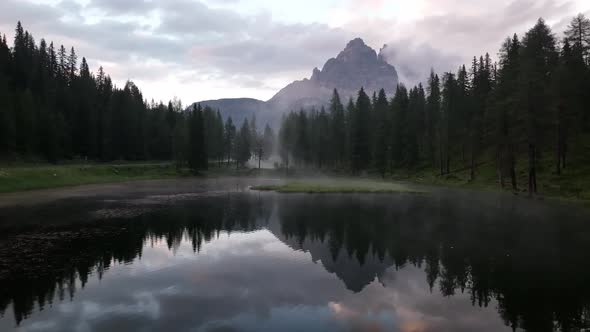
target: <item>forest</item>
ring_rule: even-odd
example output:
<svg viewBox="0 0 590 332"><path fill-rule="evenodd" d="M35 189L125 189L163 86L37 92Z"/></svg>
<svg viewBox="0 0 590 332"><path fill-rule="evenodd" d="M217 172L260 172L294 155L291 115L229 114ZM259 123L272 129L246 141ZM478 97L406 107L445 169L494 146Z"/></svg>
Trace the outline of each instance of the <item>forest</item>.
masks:
<svg viewBox="0 0 590 332"><path fill-rule="evenodd" d="M575 168L590 161L590 147L588 142L590 127L590 20L581 14L572 19L562 39L557 37L542 18L522 38L515 34L504 41L498 55L498 61L493 61L489 54L473 58L471 64L461 66L456 73L448 72L439 75L432 72L425 85L420 84L409 89L400 83L393 98L389 99L383 90L370 96L362 88L355 100L342 101L336 90L327 109L323 108L292 112L284 118L279 132L280 154L286 166L345 169L355 174L376 173L384 177L399 171L435 170L441 177L457 170L469 170L469 181L475 180L482 165L493 165L499 184L517 190L519 186L526 186L531 194L538 191L537 175L542 160L551 160L552 174L560 175L565 168ZM525 181L516 171L522 165Z"/></svg>
<svg viewBox="0 0 590 332"><path fill-rule="evenodd" d="M495 62L489 54L473 58L471 64L461 66L457 72L432 73L425 83L409 88L400 83L394 96L387 96L383 90L370 96L361 88L355 100L342 101L336 89L327 108L293 111L284 117L278 135L268 126L258 131L255 118L235 125L230 117L224 121L218 111L197 105L185 109L176 97L167 103L146 100L137 86L129 80L122 88L115 86L101 66L94 75L84 57L80 62L74 48L57 47L43 39L37 45L32 35L18 22L12 48L8 44L5 34L0 40L0 160L47 161L53 163L71 160L109 161L118 160L174 160L179 168L188 167L193 170L207 169L211 165L245 167L251 158L260 162L277 150L283 167L346 171L350 174L377 174L385 178L401 171L434 171L441 176L468 169L470 182L476 179L482 167L494 168L499 185L516 190L525 185L530 193L538 192L538 172L546 172L545 161L551 160L551 174L560 175L566 168L571 169L586 164L590 159L590 52L590 20L581 14L573 18L562 37L557 37L542 18L522 38L515 34L504 41Z"/></svg>
<svg viewBox="0 0 590 332"><path fill-rule="evenodd" d="M42 39L37 45L33 36L18 21L12 48L8 43L5 34L0 39L0 161L45 161L53 163L71 160L103 161L124 160L175 160L180 168L187 166L194 170L206 169L212 161L219 163L232 161L241 168L253 156L260 160L267 157L272 150L275 139L273 130L268 126L260 133L256 127L256 120L246 121L237 129L230 118L224 122L219 112L199 105L184 109L180 100L175 98L167 103L147 101L134 83L129 81L121 88L114 85L101 66L96 74L92 73L84 57L80 62L73 46L68 52L63 45L58 47Z"/></svg>

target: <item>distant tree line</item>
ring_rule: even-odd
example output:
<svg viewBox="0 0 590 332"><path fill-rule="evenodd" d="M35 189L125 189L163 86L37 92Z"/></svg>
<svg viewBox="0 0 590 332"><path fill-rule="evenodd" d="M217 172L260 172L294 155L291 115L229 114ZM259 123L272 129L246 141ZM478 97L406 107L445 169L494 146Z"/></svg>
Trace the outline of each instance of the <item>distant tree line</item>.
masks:
<svg viewBox="0 0 590 332"><path fill-rule="evenodd" d="M207 107L196 106L184 111L180 100L175 98L166 104L146 101L139 89L133 82L128 81L123 88L117 88L101 66L96 74L92 73L85 58L78 64L78 57L73 47L68 52L64 46L57 47L43 39L37 45L32 35L19 22L16 28L13 46L9 47L5 34L0 37L0 160L45 160L51 162L78 158L96 161L127 160L176 160L181 167L187 165L194 169L206 169L211 159L223 165L222 161L236 161L238 165L244 165L253 155L264 160L273 150L272 143L274 134L268 126L263 133L257 133L255 127L245 122L238 132L229 118L224 124L219 112Z"/></svg>
<svg viewBox="0 0 590 332"><path fill-rule="evenodd" d="M480 163L494 162L500 184L504 185L507 180L515 190L518 185L516 167L518 160L527 164L528 190L537 193L537 168L542 156L553 156L556 175L569 165L568 161L589 153L584 145L584 135L590 131L590 20L580 14L572 20L563 39L559 42L542 18L521 39L516 35L506 39L501 48L498 62L494 63L488 54L474 58L470 66L462 65L456 73L447 72L440 76L432 72L424 87L421 83L409 90L400 83L393 99L388 99L383 90L371 97L361 88L355 101L351 98L344 106L336 90L327 109L292 112L284 118L279 133L281 157L285 166L290 166L348 169L354 173L373 171L385 176L399 170L435 169L443 176L457 169L469 170L471 181L476 177Z"/></svg>

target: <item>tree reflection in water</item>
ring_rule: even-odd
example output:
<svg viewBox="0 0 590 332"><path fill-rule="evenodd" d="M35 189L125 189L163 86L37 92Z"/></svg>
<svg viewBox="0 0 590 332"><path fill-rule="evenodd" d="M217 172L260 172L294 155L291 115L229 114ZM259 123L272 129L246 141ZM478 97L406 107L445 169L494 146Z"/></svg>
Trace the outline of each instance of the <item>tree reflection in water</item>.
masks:
<svg viewBox="0 0 590 332"><path fill-rule="evenodd" d="M410 265L423 268L430 290L438 289L447 298L461 292L469 294L473 305L486 307L496 299L499 313L507 326L528 331L574 331L589 327L590 301L590 268L586 262L590 261L590 226L581 215L556 207L538 207L532 202L502 202L482 203L469 196L447 198L443 196L337 195L291 195L235 193L185 201L127 218L116 217L81 224L60 225L42 232L14 234L3 240L0 259L0 309L3 313L10 304L17 324L54 301L75 297L77 285L83 288L92 273L103 279L113 264L129 264L142 257L142 250L156 242L165 241L169 250L175 250L184 241L188 241L197 255L204 243L215 241L220 232L249 232L265 228L291 248L307 252L329 272L335 274L351 292L360 292L376 278L381 281L386 271L391 268L398 270Z"/></svg>

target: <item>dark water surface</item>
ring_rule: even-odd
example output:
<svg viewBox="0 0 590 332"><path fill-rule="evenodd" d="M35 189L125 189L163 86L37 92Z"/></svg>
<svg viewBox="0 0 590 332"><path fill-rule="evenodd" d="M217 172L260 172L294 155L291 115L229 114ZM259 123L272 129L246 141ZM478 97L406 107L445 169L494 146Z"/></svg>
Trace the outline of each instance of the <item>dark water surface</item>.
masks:
<svg viewBox="0 0 590 332"><path fill-rule="evenodd" d="M105 195L64 199L34 207L0 210L0 331L359 331L573 331L590 328L590 215L582 209L509 197L465 192L438 191L428 195L323 195L262 193L232 189L214 190L208 187L176 194L169 192L152 195L144 193L126 197Z"/></svg>

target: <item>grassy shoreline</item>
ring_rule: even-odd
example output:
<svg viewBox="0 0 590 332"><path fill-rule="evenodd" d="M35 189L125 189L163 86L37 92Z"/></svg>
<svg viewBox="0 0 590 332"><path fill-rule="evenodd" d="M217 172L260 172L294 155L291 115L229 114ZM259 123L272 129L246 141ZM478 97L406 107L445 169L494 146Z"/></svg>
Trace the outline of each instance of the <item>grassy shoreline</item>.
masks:
<svg viewBox="0 0 590 332"><path fill-rule="evenodd" d="M191 175L188 171L179 171L171 164L149 164L129 163L127 164L91 164L41 165L0 167L0 193L5 193L77 186L81 185L115 183L138 180L164 179L181 177Z"/></svg>
<svg viewBox="0 0 590 332"><path fill-rule="evenodd" d="M494 168L490 164L478 167L475 181L469 181L469 170L464 170L441 176L429 168L418 172L410 172L391 174L384 180L377 176L353 177L345 173L323 174L314 173L285 175L281 170L236 169L232 167L220 167L212 164L210 170L198 175L205 177L221 177L225 176L248 177L281 177L287 182L281 185L253 187L254 190L273 191L284 193L415 193L424 191L412 188L412 184L483 191L504 192L527 197L525 174L524 170L519 170L519 191L512 191L508 183L503 190L498 184ZM195 176L188 169L178 170L171 162L131 163L88 164L34 165L29 164L15 165L0 165L0 193L6 193L78 186L83 185L117 183L132 181L181 178ZM590 206L590 169L569 169L559 176L554 175L547 171L550 165L546 165L545 172L540 172L539 185L540 192L535 198L571 202Z"/></svg>

